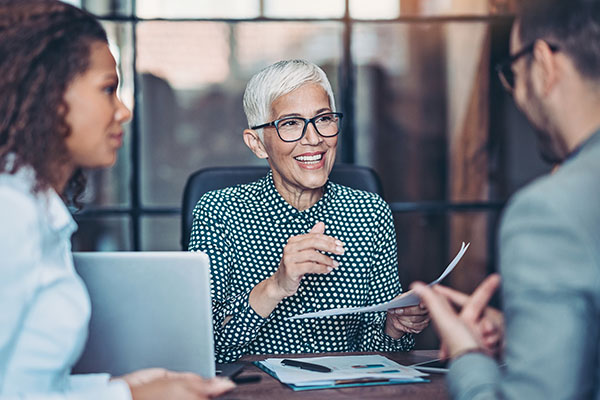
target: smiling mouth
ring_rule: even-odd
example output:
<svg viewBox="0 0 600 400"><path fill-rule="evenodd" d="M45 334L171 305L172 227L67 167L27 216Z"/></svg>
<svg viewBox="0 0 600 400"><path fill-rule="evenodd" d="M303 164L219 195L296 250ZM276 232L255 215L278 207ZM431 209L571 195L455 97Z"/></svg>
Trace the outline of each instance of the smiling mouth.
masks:
<svg viewBox="0 0 600 400"><path fill-rule="evenodd" d="M323 158L324 153L318 153L320 154L308 155L302 155L294 157L294 159L302 163L307 164L318 164Z"/></svg>

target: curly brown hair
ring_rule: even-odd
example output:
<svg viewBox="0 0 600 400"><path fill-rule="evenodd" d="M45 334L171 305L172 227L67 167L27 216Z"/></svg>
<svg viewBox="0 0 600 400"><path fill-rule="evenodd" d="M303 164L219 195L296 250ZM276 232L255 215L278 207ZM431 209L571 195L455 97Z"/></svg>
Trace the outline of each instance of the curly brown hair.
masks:
<svg viewBox="0 0 600 400"><path fill-rule="evenodd" d="M14 173L24 166L32 167L36 174L35 192L58 187L61 177L61 171L70 158L64 140L70 135L70 128L65 120L69 109L63 97L72 80L86 71L89 65L91 44L98 41L107 42L107 36L101 25L91 14L70 5L54 0L0 0L0 173ZM61 195L67 202L76 200L84 189L85 179L79 169L70 179Z"/></svg>

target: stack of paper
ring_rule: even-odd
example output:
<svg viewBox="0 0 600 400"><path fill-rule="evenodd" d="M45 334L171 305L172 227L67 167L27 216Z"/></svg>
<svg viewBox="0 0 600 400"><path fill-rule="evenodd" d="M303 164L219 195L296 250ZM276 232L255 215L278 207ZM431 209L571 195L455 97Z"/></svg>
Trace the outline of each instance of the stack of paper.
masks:
<svg viewBox="0 0 600 400"><path fill-rule="evenodd" d="M403 366L381 355L363 355L353 356L314 357L294 358L294 360L316 364L329 368L332 372L318 372L282 365L283 358L270 358L263 361L254 362L260 368L289 386L294 390L303 390L354 386L428 382L423 376L427 376L427 374L410 367Z"/></svg>

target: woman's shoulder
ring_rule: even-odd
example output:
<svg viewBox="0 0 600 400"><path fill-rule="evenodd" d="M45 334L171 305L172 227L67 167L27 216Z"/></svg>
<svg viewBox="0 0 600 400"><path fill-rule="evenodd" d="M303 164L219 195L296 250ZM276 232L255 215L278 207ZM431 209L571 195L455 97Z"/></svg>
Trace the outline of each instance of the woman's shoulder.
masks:
<svg viewBox="0 0 600 400"><path fill-rule="evenodd" d="M331 188L335 193L336 200L346 203L352 203L356 205L360 204L364 204L370 207L375 207L385 209L389 208L389 207L383 198L379 194L367 191L357 189L331 182L330 181Z"/></svg>
<svg viewBox="0 0 600 400"><path fill-rule="evenodd" d="M10 260L16 252L35 247L34 243L38 243L42 234L44 224L46 217L43 213L39 197L33 194L30 186L24 185L13 176L9 174L2 173L0 176L0 218L2 228L0 230L2 235L9 235L0 244L0 252ZM6 265L7 268L14 264L7 260ZM27 255L33 258L33 253Z"/></svg>
<svg viewBox="0 0 600 400"><path fill-rule="evenodd" d="M244 207L251 201L256 199L261 192L262 179L249 183L236 185L221 189L210 191L203 194L197 204L197 207L212 209L224 209Z"/></svg>
<svg viewBox="0 0 600 400"><path fill-rule="evenodd" d="M5 214L12 219L31 217L35 218L38 212L36 197L32 192L32 187L30 183L25 180L18 174L0 173L0 213Z"/></svg>

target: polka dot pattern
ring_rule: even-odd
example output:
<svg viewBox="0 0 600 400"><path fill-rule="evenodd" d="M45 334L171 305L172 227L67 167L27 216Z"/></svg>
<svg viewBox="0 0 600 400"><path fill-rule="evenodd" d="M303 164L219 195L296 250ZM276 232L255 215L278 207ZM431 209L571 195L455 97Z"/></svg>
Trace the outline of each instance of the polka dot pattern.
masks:
<svg viewBox="0 0 600 400"><path fill-rule="evenodd" d="M310 209L299 211L287 203L276 190L270 173L256 182L206 193L195 207L189 250L207 252L211 261L211 283L216 354L217 362L232 362L246 354L272 354L360 351L408 351L414 347L413 335L407 334L395 341L383 332L385 312L332 316L318 319L288 320L284 318L302 313L332 308L366 306L390 300L402 291L397 270L397 251L391 209L377 194L356 190L330 182L326 184L323 197ZM267 318L261 318L248 303L250 290L277 270L285 244L290 237L307 233L319 221L325 222L325 233L345 243L344 255L329 255L340 263L338 268L326 275L309 274L304 277L296 294L283 300Z"/></svg>

